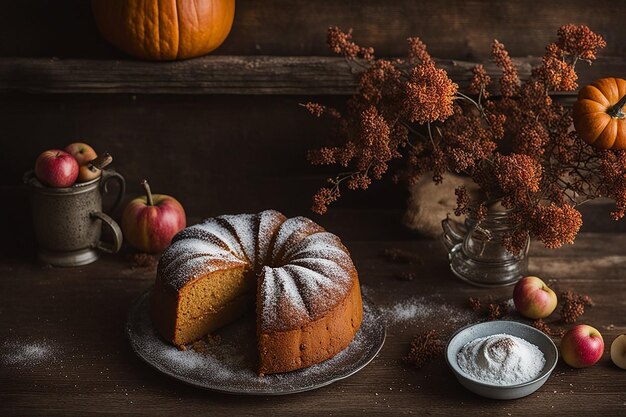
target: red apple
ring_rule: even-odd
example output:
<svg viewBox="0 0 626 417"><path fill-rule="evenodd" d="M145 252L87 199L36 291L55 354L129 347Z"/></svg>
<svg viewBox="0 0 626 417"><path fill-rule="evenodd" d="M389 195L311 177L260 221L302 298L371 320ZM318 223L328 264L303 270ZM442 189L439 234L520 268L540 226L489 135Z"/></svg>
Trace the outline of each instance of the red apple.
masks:
<svg viewBox="0 0 626 417"><path fill-rule="evenodd" d="M517 311L527 318L536 319L548 317L555 309L557 305L557 297L553 290L548 287L540 278L533 276L528 276L521 279L515 286L513 294L513 300Z"/></svg>
<svg viewBox="0 0 626 417"><path fill-rule="evenodd" d="M144 180L142 184L147 195L133 199L125 208L122 218L122 224L123 234L131 245L142 252L151 253L160 253L170 244L174 235L186 226L186 219L185 212L182 206L177 200L170 196L151 193L148 183Z"/></svg>
<svg viewBox="0 0 626 417"><path fill-rule="evenodd" d="M626 334L621 334L615 338L611 345L610 351L610 355L612 360L615 365L622 369L626 370Z"/></svg>
<svg viewBox="0 0 626 417"><path fill-rule="evenodd" d="M44 152L39 155L36 161L35 168L35 174L38 180L43 184L51 187L58 188L70 187L76 180L78 176L79 168L78 163L74 157L68 153L57 149L53 149Z"/></svg>
<svg viewBox="0 0 626 417"><path fill-rule="evenodd" d="M90 145L79 142L68 145L65 149L65 151L72 155L77 161L80 167L78 177L78 181L83 182L91 180L100 176L101 174L101 170L90 166L89 162L95 159L97 155L94 149Z"/></svg>
<svg viewBox="0 0 626 417"><path fill-rule="evenodd" d="M569 365L575 368L581 368L590 366L596 363L602 357L604 350L604 342L602 336L598 330L588 325L581 324L574 327L567 332L561 340L560 347L561 355L564 361Z"/></svg>

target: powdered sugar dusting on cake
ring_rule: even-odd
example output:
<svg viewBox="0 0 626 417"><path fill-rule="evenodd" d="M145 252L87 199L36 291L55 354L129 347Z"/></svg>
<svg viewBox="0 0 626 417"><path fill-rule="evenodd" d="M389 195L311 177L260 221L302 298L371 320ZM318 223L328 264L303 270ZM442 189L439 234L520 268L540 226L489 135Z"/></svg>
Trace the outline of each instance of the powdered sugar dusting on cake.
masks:
<svg viewBox="0 0 626 417"><path fill-rule="evenodd" d="M236 257L230 252L226 250L221 246L215 243L193 238L191 239L185 239L174 242L163 254L159 262L157 278L174 289L178 290L188 282L199 276L224 268L246 265L246 262Z"/></svg>
<svg viewBox="0 0 626 417"><path fill-rule="evenodd" d="M175 236L172 241L173 243L190 239L195 239L207 242L221 247L221 248L230 252L232 244L230 244L221 237L213 230L204 223L201 223L185 228Z"/></svg>
<svg viewBox="0 0 626 417"><path fill-rule="evenodd" d="M285 268L281 267L276 269L276 273L275 275L278 279L278 286L281 290L277 292L279 300L278 304L280 305L283 300L289 311L290 310L294 310L298 313L308 318L308 312L301 295L300 290L293 277Z"/></svg>
<svg viewBox="0 0 626 417"><path fill-rule="evenodd" d="M166 269L164 276L169 278L165 280L167 284L177 290L181 288L187 283L212 272L247 265L243 262L235 259L228 260L210 256L202 255L196 257L190 258L180 265L176 265L174 271Z"/></svg>
<svg viewBox="0 0 626 417"><path fill-rule="evenodd" d="M295 281L299 289L299 293L305 303L311 319L315 319L321 316L328 311L340 301L345 294L335 280L312 270L298 265L286 265L283 269L289 272Z"/></svg>
<svg viewBox="0 0 626 417"><path fill-rule="evenodd" d="M313 288L317 289L321 289L323 288L333 290L338 290L339 286L336 281L327 276L313 270L300 265L290 264L282 268L296 275L297 279L302 282L302 286L306 287L311 289L309 295L315 296L315 291L312 290Z"/></svg>
<svg viewBox="0 0 626 417"><path fill-rule="evenodd" d="M222 246L215 242L196 238L189 238L177 241L170 245L162 255L160 261L161 263L166 264L173 262L186 257L192 257L200 255L208 255L225 258L229 257L234 259L238 259L233 254Z"/></svg>
<svg viewBox="0 0 626 417"><path fill-rule="evenodd" d="M224 225L217 219L210 219L206 220L201 224L196 226L215 236L218 242L220 242L226 245L226 249L233 253L238 258L242 260L246 260L246 255L236 236Z"/></svg>
<svg viewBox="0 0 626 417"><path fill-rule="evenodd" d="M339 264L333 260L320 258L299 258L291 261L291 264L295 265L299 265L317 272L333 279L338 283L343 284L347 291L346 284L351 283L351 273L349 273L355 269L350 269L348 265L343 264ZM353 267L351 261L349 265Z"/></svg>
<svg viewBox="0 0 626 417"><path fill-rule="evenodd" d="M258 273L264 267L263 263L269 262L269 256L274 238L278 229L287 218L280 212L273 210L267 210L258 214L257 254L256 258L257 262L255 269Z"/></svg>
<svg viewBox="0 0 626 417"><path fill-rule="evenodd" d="M256 265L256 240L255 236L257 225L257 214L241 214L239 215L227 215L219 216L218 219L221 219L231 227L233 233L238 240L248 260L252 265Z"/></svg>
<svg viewBox="0 0 626 417"><path fill-rule="evenodd" d="M319 257L324 258L328 256L336 257L341 256L349 257L339 238L334 234L327 232L318 232L305 237L297 244L285 251L284 258L289 259L293 258L312 257Z"/></svg>
<svg viewBox="0 0 626 417"><path fill-rule="evenodd" d="M288 271L283 268L272 268L266 267L264 270L264 282L269 281L270 285L263 285L265 291L262 292L262 296L263 314L261 320L261 328L265 329L270 328L273 330L288 330L304 322L310 318L309 314L299 289L293 277Z"/></svg>
<svg viewBox="0 0 626 417"><path fill-rule="evenodd" d="M280 263L285 253L293 246L299 243L302 239L311 234L318 232L324 231L324 229L309 219L304 217L295 217L288 219L282 223L276 234L274 246L272 252L272 264Z"/></svg>
<svg viewBox="0 0 626 417"><path fill-rule="evenodd" d="M276 292L276 285L274 273L274 269L267 267L263 267L262 278L259 290L260 292L259 299L263 301L261 305L261 318L264 323L270 323L277 320L277 309L274 295Z"/></svg>

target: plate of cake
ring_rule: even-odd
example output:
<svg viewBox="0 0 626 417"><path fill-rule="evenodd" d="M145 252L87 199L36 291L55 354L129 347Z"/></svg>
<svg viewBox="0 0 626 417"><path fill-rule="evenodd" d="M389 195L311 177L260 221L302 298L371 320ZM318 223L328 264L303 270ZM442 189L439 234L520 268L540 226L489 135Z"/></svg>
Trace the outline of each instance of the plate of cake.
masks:
<svg viewBox="0 0 626 417"><path fill-rule="evenodd" d="M139 298L130 310L126 330L132 348L141 358L161 372L192 385L221 392L267 395L288 394L317 388L349 376L366 366L378 353L385 340L385 326L375 306L362 300L357 272L347 250L339 238L305 217L288 218L276 211L269 210L256 214L223 215L187 228L176 235L160 259L154 287Z"/></svg>

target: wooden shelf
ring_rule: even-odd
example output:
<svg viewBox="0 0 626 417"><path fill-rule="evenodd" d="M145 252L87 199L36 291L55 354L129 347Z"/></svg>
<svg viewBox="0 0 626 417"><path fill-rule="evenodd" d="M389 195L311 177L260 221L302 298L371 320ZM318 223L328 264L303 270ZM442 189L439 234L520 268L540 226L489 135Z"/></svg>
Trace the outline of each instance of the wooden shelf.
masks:
<svg viewBox="0 0 626 417"><path fill-rule="evenodd" d="M354 91L356 84L349 65L340 57L208 56L184 61L160 63L131 60L106 60L26 58L3 58L0 62L0 92L52 93L120 93L143 94L255 94L300 95L349 94ZM602 76L613 76L626 73L626 58L611 58L603 57L591 66L580 65L580 82L585 83ZM477 63L455 60L438 60L438 65L446 70L461 87L466 87L472 75L472 69ZM514 58L521 78L525 79L530 75L531 67L539 62L539 57ZM500 70L491 62L482 62L489 74L497 77Z"/></svg>

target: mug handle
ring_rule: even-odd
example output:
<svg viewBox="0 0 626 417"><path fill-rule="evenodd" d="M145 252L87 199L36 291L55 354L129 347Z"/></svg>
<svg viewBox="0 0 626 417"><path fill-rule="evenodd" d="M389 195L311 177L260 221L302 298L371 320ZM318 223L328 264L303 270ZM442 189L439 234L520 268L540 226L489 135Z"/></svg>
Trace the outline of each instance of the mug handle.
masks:
<svg viewBox="0 0 626 417"><path fill-rule="evenodd" d="M123 198L125 193L126 185L124 177L120 174L113 170L102 170L102 179L100 185L101 192L104 193L108 192L108 183L111 179L119 183L119 191L111 208L106 212L113 213L117 209L121 202Z"/></svg>
<svg viewBox="0 0 626 417"><path fill-rule="evenodd" d="M449 251L455 246L463 241L468 232L464 224L462 224L453 220L447 215L446 218L442 220L442 226L443 230L442 239L445 247Z"/></svg>
<svg viewBox="0 0 626 417"><path fill-rule="evenodd" d="M92 246L106 253L116 254L121 249L123 238L122 232L119 226L111 217L104 213L100 212L91 212L89 217L102 220L103 224L109 227L113 234L113 243L109 244L101 241L99 241Z"/></svg>

